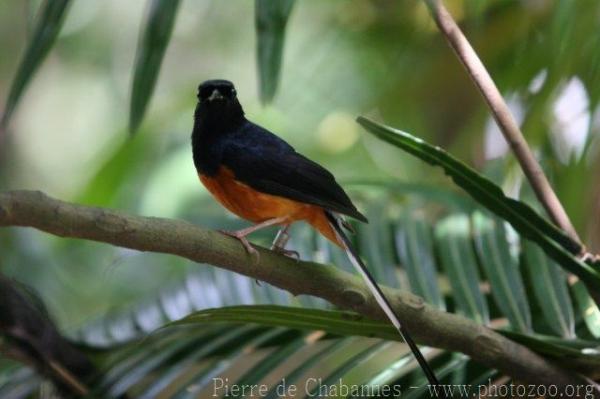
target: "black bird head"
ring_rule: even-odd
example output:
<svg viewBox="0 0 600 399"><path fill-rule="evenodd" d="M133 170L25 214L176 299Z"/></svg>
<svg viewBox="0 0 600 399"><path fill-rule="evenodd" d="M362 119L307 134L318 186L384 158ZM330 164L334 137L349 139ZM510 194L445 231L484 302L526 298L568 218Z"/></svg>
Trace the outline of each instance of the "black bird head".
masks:
<svg viewBox="0 0 600 399"><path fill-rule="evenodd" d="M202 83L198 88L198 98L199 102L204 103L217 104L227 102L237 101L235 88L232 82L226 80L222 80L209 80Z"/></svg>
<svg viewBox="0 0 600 399"><path fill-rule="evenodd" d="M237 92L232 82L220 79L206 81L199 85L197 94L198 100L195 117L197 127L211 134L217 134L225 132L236 127L245 120L243 110L237 98Z"/></svg>

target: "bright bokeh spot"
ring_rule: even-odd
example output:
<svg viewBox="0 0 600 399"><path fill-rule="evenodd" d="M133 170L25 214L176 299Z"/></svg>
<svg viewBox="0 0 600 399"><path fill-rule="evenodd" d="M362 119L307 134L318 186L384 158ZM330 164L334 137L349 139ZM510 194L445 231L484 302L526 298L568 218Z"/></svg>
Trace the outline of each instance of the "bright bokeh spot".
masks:
<svg viewBox="0 0 600 399"><path fill-rule="evenodd" d="M329 152L334 153L345 151L355 144L358 138L358 127L352 115L342 111L334 111L326 116L321 122L318 127L318 140L320 147Z"/></svg>
<svg viewBox="0 0 600 399"><path fill-rule="evenodd" d="M552 131L552 137L555 150L558 157L562 162L567 163L570 157L574 155L577 159L581 156L587 139L589 128L590 118L588 97L584 86L580 79L575 77L570 80L559 93L553 107L555 119Z"/></svg>
<svg viewBox="0 0 600 399"><path fill-rule="evenodd" d="M504 156L508 151L509 147L507 142L493 117L489 116L485 126L485 140L484 144L485 158L489 160L498 158ZM519 96L513 94L506 97L507 104L518 124L521 124L524 118L525 114L523 103Z"/></svg>

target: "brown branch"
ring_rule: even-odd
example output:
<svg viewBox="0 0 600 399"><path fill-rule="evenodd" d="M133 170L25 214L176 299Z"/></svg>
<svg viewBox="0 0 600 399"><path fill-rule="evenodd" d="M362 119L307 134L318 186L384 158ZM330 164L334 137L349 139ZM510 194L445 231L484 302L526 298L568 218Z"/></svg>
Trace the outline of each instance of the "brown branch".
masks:
<svg viewBox="0 0 600 399"><path fill-rule="evenodd" d="M519 162L538 199L542 204L555 224L562 229L576 242L581 244L581 240L543 171L528 145L520 129L511 112L491 77L475 51L466 38L444 5L442 0L425 0L431 15L440 30L444 35L484 98L495 120Z"/></svg>
<svg viewBox="0 0 600 399"><path fill-rule="evenodd" d="M126 215L120 212L68 203L53 199L40 192L26 191L0 192L0 226L29 226L58 236L92 240L137 250L172 254L197 262L209 264L267 282L297 295L302 294L317 296L343 308L351 309L369 317L387 320L367 288L359 278L330 265L299 261L299 262L259 247L260 257L258 264L246 253L237 240L182 221ZM550 384L563 385L588 383L584 378L560 367L525 347L506 338L488 328L460 316L440 311L427 304L420 298L409 293L384 287L386 295L418 343L464 353L479 362L522 381L538 384Z"/></svg>
<svg viewBox="0 0 600 399"><path fill-rule="evenodd" d="M22 289L12 281L0 274L0 354L26 364L54 382L59 391L66 394L86 395L90 392L85 383L91 379L96 372L95 368L86 356L59 333L54 324L30 299L31 294L24 295ZM6 340L2 341L3 336Z"/></svg>

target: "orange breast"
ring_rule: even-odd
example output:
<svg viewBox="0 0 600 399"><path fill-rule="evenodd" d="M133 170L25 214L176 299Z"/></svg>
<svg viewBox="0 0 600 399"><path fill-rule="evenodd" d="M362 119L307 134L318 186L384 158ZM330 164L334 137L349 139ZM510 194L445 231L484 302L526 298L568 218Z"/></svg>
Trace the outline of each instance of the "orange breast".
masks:
<svg viewBox="0 0 600 399"><path fill-rule="evenodd" d="M321 207L292 200L282 197L263 193L254 189L247 185L236 180L233 172L225 167L221 167L215 176L199 175L201 181L211 194L228 210L242 218L255 223L259 223L274 218L283 217L287 219L283 224L291 223L300 220L305 220L336 244L340 245Z"/></svg>
<svg viewBox="0 0 600 399"><path fill-rule="evenodd" d="M288 218L290 222L297 220L306 218L306 214L311 206L306 204L280 197L260 192L243 183L236 180L232 171L225 167L221 167L217 175L210 177L200 174L200 179L205 186L222 205L235 214L247 220L257 223L273 218L280 217L284 217Z"/></svg>

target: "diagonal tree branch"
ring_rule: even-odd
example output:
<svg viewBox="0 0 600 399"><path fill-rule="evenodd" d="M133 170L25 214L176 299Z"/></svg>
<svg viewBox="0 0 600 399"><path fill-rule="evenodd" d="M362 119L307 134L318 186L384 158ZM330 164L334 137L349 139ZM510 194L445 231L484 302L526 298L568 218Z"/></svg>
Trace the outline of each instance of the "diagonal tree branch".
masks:
<svg viewBox="0 0 600 399"><path fill-rule="evenodd" d="M454 20L444 5L442 0L425 0L432 17L484 98L495 120L519 162L538 199L542 204L555 224L562 229L577 243L582 243L561 203L552 188L540 165L533 154L511 112L491 77L475 51Z"/></svg>
<svg viewBox="0 0 600 399"><path fill-rule="evenodd" d="M54 382L55 386L63 393L67 395L72 394L83 396L90 394L86 385L97 371L88 358L58 332L54 324L24 293L23 289L7 278L0 274L0 354L21 362L33 368Z"/></svg>
<svg viewBox="0 0 600 399"><path fill-rule="evenodd" d="M237 240L183 221L126 215L120 212L62 202L35 191L0 192L0 226L23 226L32 227L59 236L92 240L137 250L172 254L197 262L206 263L267 282L297 295L306 294L323 298L340 307L354 310L369 317L386 320L380 308L360 279L335 267L316 263L297 261L261 248L259 263L246 253ZM554 384L559 386L588 383L587 379L562 368L525 347L506 338L490 329L460 316L440 311L427 304L420 298L409 293L382 287L396 310L400 313L418 343L465 353L475 360L521 381L538 384ZM585 371L582 365L579 371Z"/></svg>

